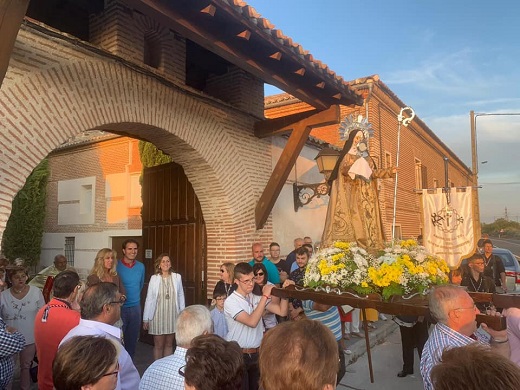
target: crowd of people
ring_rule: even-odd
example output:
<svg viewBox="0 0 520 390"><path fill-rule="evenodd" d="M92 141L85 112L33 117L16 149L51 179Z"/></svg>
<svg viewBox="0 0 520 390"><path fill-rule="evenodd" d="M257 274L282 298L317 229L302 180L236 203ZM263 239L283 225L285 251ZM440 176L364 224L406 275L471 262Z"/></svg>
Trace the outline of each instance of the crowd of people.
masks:
<svg viewBox="0 0 520 390"><path fill-rule="evenodd" d="M138 243L130 239L123 243L121 260L117 260L115 251L104 247L97 254L90 274L84 284L62 255L56 256L54 265L43 270L47 278L38 278L38 288L28 281L27 269L19 263L11 266L0 258L0 269L5 275L0 281L0 389L11 389L14 369L14 356L19 355L20 389L30 389L30 373L35 354L38 362L37 382L40 389L235 389L334 389L345 374L345 351L343 340L356 332L353 312L345 319L347 309L308 300L286 299L272 295L273 288L302 284L307 263L314 249L311 243L299 238L294 241L295 247L286 259L280 259L280 246L274 242L269 246L269 257L265 256L262 243L254 243L251 247L252 259L248 262L222 264L219 269L220 281L214 286L212 306L194 305L186 307L181 276L172 270L172 260L166 252L156 258L142 313L140 296L144 283L144 265L137 260ZM479 383L474 370L491 375L493 367L479 367L484 361L470 356L484 355L493 360L497 370L506 368L509 372L499 378L501 386L487 387L504 389L520 377L520 309L507 309L508 330L496 331L483 324L478 330L475 322L476 314L490 308L476 306L466 291L482 291L476 287L485 285L492 291L503 284L498 258L487 259L485 240L482 255L470 258L467 267L451 274L451 284L434 288L429 297L431 318L397 317L401 332L403 351L403 370L397 374L401 377L413 373L415 347L420 355L420 369L425 389L453 389L458 376L468 376L467 383ZM153 362L140 377L133 360L141 327L154 337ZM486 276L485 267L492 261L492 279ZM436 323L429 332L430 320ZM460 348L461 354L449 352ZM48 298L42 293L49 288Z"/></svg>

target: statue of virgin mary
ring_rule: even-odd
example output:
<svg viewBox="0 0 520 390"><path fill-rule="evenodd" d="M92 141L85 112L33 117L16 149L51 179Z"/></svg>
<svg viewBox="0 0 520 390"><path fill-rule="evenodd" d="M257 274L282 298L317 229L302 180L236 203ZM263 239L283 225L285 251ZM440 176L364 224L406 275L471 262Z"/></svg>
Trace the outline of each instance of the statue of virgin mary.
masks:
<svg viewBox="0 0 520 390"><path fill-rule="evenodd" d="M340 125L340 138L347 140L329 180L331 186L330 197L325 225L321 243L322 248L331 247L334 241L357 242L358 246L362 247L368 250L376 250L384 248L384 236L380 211L376 178L391 178L395 176L396 168L377 169L368 152L369 138L372 132L371 124L360 115L355 118L351 116L345 118Z"/></svg>

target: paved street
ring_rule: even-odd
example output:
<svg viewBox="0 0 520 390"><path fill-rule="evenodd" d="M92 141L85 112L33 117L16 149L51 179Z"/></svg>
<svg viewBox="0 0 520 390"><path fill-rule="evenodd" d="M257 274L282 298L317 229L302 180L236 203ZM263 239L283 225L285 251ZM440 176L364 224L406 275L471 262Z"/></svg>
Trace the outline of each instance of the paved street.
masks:
<svg viewBox="0 0 520 390"><path fill-rule="evenodd" d="M346 389L363 390L367 389L404 390L423 390L422 379L419 372L419 364L417 355L414 369L415 373L404 378L397 377L397 373L402 369L402 359L399 329L395 329L382 343L372 348L372 356L375 383L370 383L367 355L365 354L359 357L357 361L347 367L347 372L345 376L338 387L338 389Z"/></svg>
<svg viewBox="0 0 520 390"><path fill-rule="evenodd" d="M496 237L492 237L491 239L493 243L494 246L501 248L507 249L517 256L520 256L520 240L516 239L500 239Z"/></svg>

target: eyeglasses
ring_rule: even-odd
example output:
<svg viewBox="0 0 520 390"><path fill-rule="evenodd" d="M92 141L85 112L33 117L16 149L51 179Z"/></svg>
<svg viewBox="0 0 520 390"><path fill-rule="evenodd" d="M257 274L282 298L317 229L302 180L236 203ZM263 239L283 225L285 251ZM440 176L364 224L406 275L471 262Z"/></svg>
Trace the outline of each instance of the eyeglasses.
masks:
<svg viewBox="0 0 520 390"><path fill-rule="evenodd" d="M253 275L256 277L261 276L263 276L265 275L264 272L259 272Z"/></svg>
<svg viewBox="0 0 520 390"><path fill-rule="evenodd" d="M240 282L247 285L248 284L253 284L253 279L249 279L245 280L239 280L239 282Z"/></svg>
<svg viewBox="0 0 520 390"><path fill-rule="evenodd" d="M180 367L178 371L178 374L183 377L185 377L185 371L184 373L186 365L185 365L181 367Z"/></svg>
<svg viewBox="0 0 520 390"><path fill-rule="evenodd" d="M119 363L118 361L116 365L116 369L115 371L104 374L101 376L104 377L113 375L117 376L119 372Z"/></svg>
<svg viewBox="0 0 520 390"><path fill-rule="evenodd" d="M110 301L109 304L118 304L122 305L126 302L127 298L125 295L121 295L118 301Z"/></svg>
<svg viewBox="0 0 520 390"><path fill-rule="evenodd" d="M474 303L472 307L464 308L459 308L453 309L454 311L457 310L476 310L477 308L475 304Z"/></svg>

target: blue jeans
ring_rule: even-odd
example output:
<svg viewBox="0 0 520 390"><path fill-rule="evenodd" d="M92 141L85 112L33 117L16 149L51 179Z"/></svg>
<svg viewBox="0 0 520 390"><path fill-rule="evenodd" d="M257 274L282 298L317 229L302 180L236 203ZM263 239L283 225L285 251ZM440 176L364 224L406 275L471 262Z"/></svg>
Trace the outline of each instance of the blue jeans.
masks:
<svg viewBox="0 0 520 390"><path fill-rule="evenodd" d="M133 359L135 352L137 343L139 336L141 324L141 305L130 307L122 307L121 312L121 317L123 324L122 330L123 334L124 347L132 359Z"/></svg>

